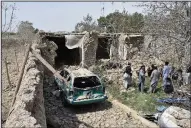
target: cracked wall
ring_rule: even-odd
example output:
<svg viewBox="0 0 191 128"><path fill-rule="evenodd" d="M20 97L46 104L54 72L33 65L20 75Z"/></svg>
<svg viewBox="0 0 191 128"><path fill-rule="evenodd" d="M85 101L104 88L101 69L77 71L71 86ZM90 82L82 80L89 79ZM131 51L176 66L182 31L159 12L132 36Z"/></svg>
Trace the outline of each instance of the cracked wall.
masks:
<svg viewBox="0 0 191 128"><path fill-rule="evenodd" d="M141 50L144 46L143 43L144 45L144 37L140 35L131 35L121 34L118 39L119 44L118 49L119 58L123 60L127 60L130 59Z"/></svg>
<svg viewBox="0 0 191 128"><path fill-rule="evenodd" d="M95 64L96 60L100 59L104 56L99 55L100 52L106 53L102 51L99 51L99 44L103 42L99 42L100 40L100 38L105 39L107 39L106 43L108 43L108 48L105 48L106 52L108 50L109 57L108 58L108 59L115 60L126 60L131 59L134 55L140 51L143 46L144 41L144 37L141 35L134 35L130 34L130 35L125 34L111 35L110 34L106 35L99 36L99 33L98 33L94 31L90 32L87 32L81 33L81 38L83 38L78 44L78 49L79 54L76 56L79 56L79 59L77 60L81 61L80 65L81 64L87 67L91 66ZM45 58L50 64L54 66L55 60L54 56L57 56L56 51L58 48L57 44L55 42L47 40L49 36L57 38L63 37L63 39L65 35L57 35L53 33L49 34L50 33L45 33L44 35L44 39L43 41L51 50L49 51L46 50L46 52L43 51ZM57 45L52 48L52 44ZM52 55L51 57L47 56L50 54ZM64 44L65 39L62 43ZM80 33L78 36L80 37ZM71 51L73 50L71 49L70 49ZM51 53L50 51L51 51L53 52ZM64 65L64 64L65 63L61 64ZM73 65L72 62L71 65ZM68 57L71 58L73 57ZM79 64L78 62L77 65Z"/></svg>

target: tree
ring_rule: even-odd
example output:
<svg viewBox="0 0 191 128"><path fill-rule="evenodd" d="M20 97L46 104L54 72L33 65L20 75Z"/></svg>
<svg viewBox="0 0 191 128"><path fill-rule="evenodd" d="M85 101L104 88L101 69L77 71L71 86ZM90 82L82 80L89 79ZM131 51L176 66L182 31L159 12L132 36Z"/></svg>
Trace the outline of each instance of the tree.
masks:
<svg viewBox="0 0 191 128"><path fill-rule="evenodd" d="M96 22L94 21L93 20L92 15L91 17L88 13L86 17L83 17L83 21L80 22L76 24L75 29L76 32L78 32L89 31L87 32L94 30L98 30Z"/></svg>
<svg viewBox="0 0 191 128"><path fill-rule="evenodd" d="M101 17L97 20L98 22L99 27L105 27L107 28L107 32L140 32L141 29L143 25L143 15L139 13L136 13L138 12L131 14L133 15L128 14L126 10L123 10L123 12L119 12L117 9L115 12L109 14L105 17Z"/></svg>
<svg viewBox="0 0 191 128"><path fill-rule="evenodd" d="M130 32L141 32L142 29L144 25L144 16L140 13L135 12L134 14L133 12L133 14L129 16L129 24Z"/></svg>
<svg viewBox="0 0 191 128"><path fill-rule="evenodd" d="M28 21L21 21L21 23L19 25L18 29L18 33L20 37L23 42L23 43L27 43L31 42L32 38L33 40L35 35L35 31L38 31L36 30L35 30L32 23Z"/></svg>
<svg viewBox="0 0 191 128"><path fill-rule="evenodd" d="M163 51L165 57L169 57L169 60L173 60L179 65L177 66L186 65L184 64L183 63L183 56L184 58L187 56L186 53L190 53L190 47L187 47L190 42L190 17L187 16L189 7L189 2L152 2L148 3L143 3L141 6L145 7L146 15L145 19L143 32L147 35L151 35L153 37L154 41L150 42L151 49L154 49L155 54L157 57L161 57L160 56ZM187 60L188 62L191 60Z"/></svg>
<svg viewBox="0 0 191 128"><path fill-rule="evenodd" d="M18 33L21 34L30 32L34 32L35 29L34 28L32 23L28 21L21 21L21 22L18 28Z"/></svg>
<svg viewBox="0 0 191 128"><path fill-rule="evenodd" d="M39 32L39 29L37 27L34 31L35 34Z"/></svg>
<svg viewBox="0 0 191 128"><path fill-rule="evenodd" d="M16 26L14 23L14 19L16 18L15 15L15 11L17 8L16 9L16 5L15 3L11 4L10 4L6 2L2 2L2 31L1 29L2 33L3 34L7 34L7 32L13 32Z"/></svg>

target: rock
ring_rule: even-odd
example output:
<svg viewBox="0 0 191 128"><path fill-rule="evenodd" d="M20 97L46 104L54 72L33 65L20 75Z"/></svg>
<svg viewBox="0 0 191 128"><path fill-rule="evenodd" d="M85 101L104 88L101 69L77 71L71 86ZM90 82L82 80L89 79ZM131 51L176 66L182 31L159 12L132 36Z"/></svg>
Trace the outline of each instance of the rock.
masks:
<svg viewBox="0 0 191 128"><path fill-rule="evenodd" d="M184 109L178 107L172 106L168 108L163 112L163 113L159 119L159 126L162 127L173 127L171 126L175 127L179 127L179 125L184 126L186 126L182 128L185 128L190 127L191 123L190 125L190 112Z"/></svg>
<svg viewBox="0 0 191 128"><path fill-rule="evenodd" d="M105 127L109 127L111 125L107 124L106 123Z"/></svg>
<svg viewBox="0 0 191 128"><path fill-rule="evenodd" d="M57 97L61 96L60 95L60 91L58 90L54 91L53 90L52 94Z"/></svg>
<svg viewBox="0 0 191 128"><path fill-rule="evenodd" d="M9 97L12 96L12 92L9 92L8 95Z"/></svg>
<svg viewBox="0 0 191 128"><path fill-rule="evenodd" d="M80 124L79 127L80 128L87 128L84 124Z"/></svg>

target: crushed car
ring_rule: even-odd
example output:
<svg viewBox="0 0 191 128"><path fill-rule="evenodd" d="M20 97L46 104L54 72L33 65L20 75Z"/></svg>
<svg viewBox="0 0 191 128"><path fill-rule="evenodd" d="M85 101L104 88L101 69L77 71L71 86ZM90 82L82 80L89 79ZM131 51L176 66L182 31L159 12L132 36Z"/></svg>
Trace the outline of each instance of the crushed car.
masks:
<svg viewBox="0 0 191 128"><path fill-rule="evenodd" d="M56 77L55 78L55 82L57 86L59 89L60 94L60 98L62 99L63 104L65 107L69 105L79 105L95 103L104 101L108 98L105 93L105 87L102 83L100 78L95 74L88 70L84 68L81 68L72 70L66 69L64 69L60 71L59 70L60 75L66 79L66 81L65 83Z"/></svg>

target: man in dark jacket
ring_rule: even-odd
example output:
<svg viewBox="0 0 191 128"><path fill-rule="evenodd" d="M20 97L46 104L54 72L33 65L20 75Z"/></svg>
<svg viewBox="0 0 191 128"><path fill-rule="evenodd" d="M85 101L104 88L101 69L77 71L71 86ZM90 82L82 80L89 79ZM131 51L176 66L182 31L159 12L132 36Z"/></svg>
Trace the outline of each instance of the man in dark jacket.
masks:
<svg viewBox="0 0 191 128"><path fill-rule="evenodd" d="M129 62L125 70L125 73L129 74L131 77L132 75L131 63Z"/></svg>
<svg viewBox="0 0 191 128"><path fill-rule="evenodd" d="M128 64L124 72L123 79L124 77L123 81L124 79L124 87L127 89L132 83L132 76L131 63L128 63Z"/></svg>
<svg viewBox="0 0 191 128"><path fill-rule="evenodd" d="M154 64L152 64L150 68L149 66L147 70L148 77L150 77L152 72L154 69Z"/></svg>
<svg viewBox="0 0 191 128"><path fill-rule="evenodd" d="M144 90L145 78L145 67L146 66L142 65L139 71L138 82L138 88L140 92L141 90L142 94Z"/></svg>

